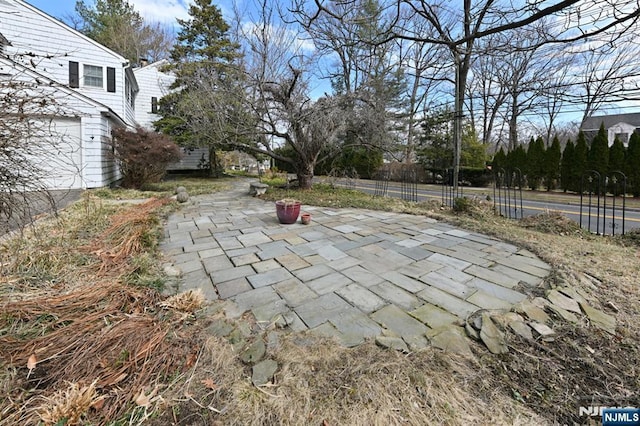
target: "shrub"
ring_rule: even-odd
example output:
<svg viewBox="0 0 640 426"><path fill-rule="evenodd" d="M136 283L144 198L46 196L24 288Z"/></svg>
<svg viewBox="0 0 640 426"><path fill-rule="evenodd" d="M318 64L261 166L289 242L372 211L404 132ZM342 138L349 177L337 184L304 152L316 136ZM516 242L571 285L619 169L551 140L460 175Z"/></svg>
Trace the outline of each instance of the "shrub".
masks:
<svg viewBox="0 0 640 426"><path fill-rule="evenodd" d="M121 185L126 188L140 188L146 184L159 182L165 174L167 165L172 162L179 160L181 155L179 147L167 136L160 133L148 131L138 127L135 131L130 131L124 128L119 128L112 131L112 139L114 155L119 162L123 177Z"/></svg>

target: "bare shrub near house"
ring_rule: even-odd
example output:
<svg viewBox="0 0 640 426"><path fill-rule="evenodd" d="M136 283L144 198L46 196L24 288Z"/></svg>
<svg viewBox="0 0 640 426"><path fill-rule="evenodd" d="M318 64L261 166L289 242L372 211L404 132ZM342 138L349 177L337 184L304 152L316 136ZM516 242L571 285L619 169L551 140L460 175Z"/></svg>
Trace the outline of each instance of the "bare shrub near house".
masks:
<svg viewBox="0 0 640 426"><path fill-rule="evenodd" d="M147 131L138 127L135 132L122 128L112 130L112 141L114 149L114 155L119 162L122 174L122 186L128 188L140 188L149 183L159 182L165 174L169 163L179 160L181 156L180 149L168 136L155 132Z"/></svg>
<svg viewBox="0 0 640 426"><path fill-rule="evenodd" d="M59 99L54 96L51 85L36 79L31 79L23 73L15 73L14 62L7 56L0 64L2 75L0 79L0 235L14 228L31 222L34 216L44 211L55 210L55 199L49 191L52 182L73 179L74 171L79 175L79 165L75 163L77 145L74 140L61 129L64 117L73 118L73 112L62 106Z"/></svg>

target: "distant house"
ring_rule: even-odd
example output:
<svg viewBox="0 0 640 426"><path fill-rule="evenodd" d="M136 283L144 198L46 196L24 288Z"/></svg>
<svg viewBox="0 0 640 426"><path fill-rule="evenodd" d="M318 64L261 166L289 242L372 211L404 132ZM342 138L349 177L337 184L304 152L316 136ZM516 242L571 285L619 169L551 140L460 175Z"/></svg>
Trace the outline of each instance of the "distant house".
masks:
<svg viewBox="0 0 640 426"><path fill-rule="evenodd" d="M593 116L586 119L582 124L581 128L587 140L592 140L598 132L601 125L604 124L605 129L607 130L609 146L613 145L616 136L626 147L632 134L636 131L640 131L640 113L629 113L627 114L616 114L600 116Z"/></svg>
<svg viewBox="0 0 640 426"><path fill-rule="evenodd" d="M171 84L175 81L175 76L169 72L163 71L163 66L167 65L168 61L162 60L150 64L146 64L133 70L138 83L139 89L136 99L136 109L135 107L136 120L139 125L150 130L154 129L153 123L160 118L158 109L160 99L164 96L169 93ZM169 165L167 169L171 171L188 170L198 170L208 165L209 157L208 149L204 148L182 148L182 158L178 161Z"/></svg>
<svg viewBox="0 0 640 426"><path fill-rule="evenodd" d="M0 77L5 81L29 81L32 87L56 100L58 108L45 110L36 116L30 116L29 120L45 123L47 130L44 134L34 136L60 140L56 149L37 153L37 158L46 172L43 178L50 189L74 189L106 186L118 180L120 173L111 151L111 129L118 127L132 127L136 126L135 103L139 88L131 66L125 58L27 3L21 0L0 0L0 46L3 54L0 63Z"/></svg>

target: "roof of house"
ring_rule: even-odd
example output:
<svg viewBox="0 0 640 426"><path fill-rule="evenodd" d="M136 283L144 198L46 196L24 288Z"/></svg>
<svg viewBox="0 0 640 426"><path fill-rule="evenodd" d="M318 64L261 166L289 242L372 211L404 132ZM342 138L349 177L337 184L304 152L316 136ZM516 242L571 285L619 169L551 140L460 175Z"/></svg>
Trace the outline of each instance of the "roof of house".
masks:
<svg viewBox="0 0 640 426"><path fill-rule="evenodd" d="M126 125L126 122L108 106L94 99L55 81L45 75L38 72L17 62L10 58L0 56L0 64L5 63L18 68L23 75L28 75L41 84L53 87L63 92L97 108L104 115L115 118L119 122Z"/></svg>
<svg viewBox="0 0 640 426"><path fill-rule="evenodd" d="M640 113L628 113L626 114L617 114L597 116L593 116L585 119L581 126L581 130L598 130L603 122L605 129L619 123L626 123L640 128Z"/></svg>
<svg viewBox="0 0 640 426"><path fill-rule="evenodd" d="M13 1L42 16L61 27L65 30L71 32L75 35L79 37L88 41L100 49L101 49L117 58L124 64L129 62L126 58L105 46L99 43L87 36L83 34L79 31L74 29L63 22L53 17L42 11L36 7L22 0L13 0Z"/></svg>

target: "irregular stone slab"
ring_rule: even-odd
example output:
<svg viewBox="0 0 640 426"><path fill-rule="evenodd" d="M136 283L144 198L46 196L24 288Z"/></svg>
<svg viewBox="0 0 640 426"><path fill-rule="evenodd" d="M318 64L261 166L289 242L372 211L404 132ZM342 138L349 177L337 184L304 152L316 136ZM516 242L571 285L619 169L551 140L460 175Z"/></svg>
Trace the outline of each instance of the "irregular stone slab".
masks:
<svg viewBox="0 0 640 426"><path fill-rule="evenodd" d="M479 341L481 340L479 332L472 326L468 323L467 324L466 322L464 327L466 335L474 340Z"/></svg>
<svg viewBox="0 0 640 426"><path fill-rule="evenodd" d="M594 325L613 335L617 334L616 333L616 318L592 307L586 303L580 303L580 305L585 314Z"/></svg>
<svg viewBox="0 0 640 426"><path fill-rule="evenodd" d="M218 337L224 337L228 335L233 331L234 327L222 319L217 319L212 322L210 326L206 328L206 332Z"/></svg>
<svg viewBox="0 0 640 426"><path fill-rule="evenodd" d="M501 354L508 353L508 348L505 341L504 336L500 330L495 325L491 319L489 314L485 312L482 315L482 327L480 331L480 338L492 354Z"/></svg>
<svg viewBox="0 0 640 426"><path fill-rule="evenodd" d="M432 346L439 348L446 352L454 353L473 358L474 356L469 346L468 341L463 334L462 328L458 327L451 327L451 326L433 330L428 333L429 340Z"/></svg>
<svg viewBox="0 0 640 426"><path fill-rule="evenodd" d="M523 321L523 318L518 313L512 312L505 312L507 313L492 314L490 315L495 324L504 331L508 327L509 323L516 321Z"/></svg>
<svg viewBox="0 0 640 426"><path fill-rule="evenodd" d="M418 336L423 335L429 330L426 326L396 306L394 305L388 305L371 315L371 318L383 327L388 329L400 336L409 338L418 335Z"/></svg>
<svg viewBox="0 0 640 426"><path fill-rule="evenodd" d="M551 304L547 306L548 309L553 312L566 321L570 322L575 324L579 322L579 318L574 314L554 304Z"/></svg>
<svg viewBox="0 0 640 426"><path fill-rule="evenodd" d="M436 306L429 303L426 304L408 313L411 314L410 315L432 328L438 328L459 322L459 318L452 314Z"/></svg>
<svg viewBox="0 0 640 426"><path fill-rule="evenodd" d="M533 321L529 323L531 328L536 331L541 338L545 341L553 341L555 333L552 329L545 324L540 323Z"/></svg>
<svg viewBox="0 0 640 426"><path fill-rule="evenodd" d="M572 287L561 287L563 288L558 288L558 292L559 291L563 294L579 302L587 302L587 298L585 297L584 292L580 290L580 291Z"/></svg>
<svg viewBox="0 0 640 426"><path fill-rule="evenodd" d="M408 346L410 350L416 352L425 349L429 346L429 341L424 336L414 336L402 338Z"/></svg>
<svg viewBox="0 0 640 426"><path fill-rule="evenodd" d="M533 334L531 328L523 321L513 321L508 324L511 329L518 335L523 338L527 340L533 340Z"/></svg>
<svg viewBox="0 0 640 426"><path fill-rule="evenodd" d="M407 353L409 349L405 342L401 338L397 337L385 336L377 336L375 340L376 344L381 347L396 350Z"/></svg>
<svg viewBox="0 0 640 426"><path fill-rule="evenodd" d="M544 310L529 301L524 301L514 306L514 310L519 313L526 315L530 320L536 321L540 323L545 323L549 322L549 317Z"/></svg>
<svg viewBox="0 0 640 426"><path fill-rule="evenodd" d="M260 337L252 343L240 354L240 360L246 364L254 364L258 362L263 358L266 353L266 346L264 342Z"/></svg>
<svg viewBox="0 0 640 426"><path fill-rule="evenodd" d="M567 311L568 311L580 314L581 310L579 305L577 301L569 297L568 297L556 290L551 290L547 292L547 299L553 304Z"/></svg>
<svg viewBox="0 0 640 426"><path fill-rule="evenodd" d="M508 310L512 308L512 304L504 300L486 293L482 290L478 290L466 299L469 302L473 304L481 307L485 309L494 310L501 310L499 309Z"/></svg>
<svg viewBox="0 0 640 426"><path fill-rule="evenodd" d="M364 312L367 313L373 312L379 309L385 305L385 301L365 287L355 283L347 286L336 291L337 294Z"/></svg>
<svg viewBox="0 0 640 426"><path fill-rule="evenodd" d="M389 282L383 282L370 287L369 289L383 299L407 310L414 309L422 304L419 299L412 294Z"/></svg>
<svg viewBox="0 0 640 426"><path fill-rule="evenodd" d="M457 316L462 319L466 319L470 315L481 308L434 287L429 287L429 288L418 293L419 297L432 304L440 307Z"/></svg>
<svg viewBox="0 0 640 426"><path fill-rule="evenodd" d="M252 371L252 383L256 386L261 386L271 382L278 368L278 365L276 361L269 359L264 360L253 366Z"/></svg>

